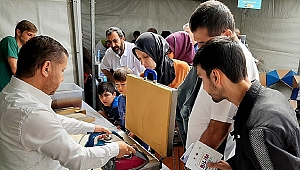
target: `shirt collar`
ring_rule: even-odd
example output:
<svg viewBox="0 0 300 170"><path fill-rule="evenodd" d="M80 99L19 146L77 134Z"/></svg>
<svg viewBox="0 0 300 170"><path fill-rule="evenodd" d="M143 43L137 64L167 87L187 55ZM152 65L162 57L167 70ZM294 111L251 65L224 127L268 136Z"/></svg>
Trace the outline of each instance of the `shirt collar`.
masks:
<svg viewBox="0 0 300 170"><path fill-rule="evenodd" d="M122 56L129 56L129 53L133 51L131 51L128 49L129 48L128 43L129 42L124 41L124 48L125 48L124 52Z"/></svg>
<svg viewBox="0 0 300 170"><path fill-rule="evenodd" d="M12 77L10 83L12 86L20 90L30 94L36 98L43 103L47 105L51 105L52 100L51 97L35 87L29 84L24 81L13 76Z"/></svg>

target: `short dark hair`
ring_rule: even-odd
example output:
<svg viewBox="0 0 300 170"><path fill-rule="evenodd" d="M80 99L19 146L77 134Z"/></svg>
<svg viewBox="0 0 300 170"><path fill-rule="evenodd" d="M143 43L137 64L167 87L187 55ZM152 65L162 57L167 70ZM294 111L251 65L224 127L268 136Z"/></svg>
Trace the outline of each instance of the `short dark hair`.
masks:
<svg viewBox="0 0 300 170"><path fill-rule="evenodd" d="M153 28L150 28L146 31L148 32L152 32L156 34L157 34L157 29L152 27Z"/></svg>
<svg viewBox="0 0 300 170"><path fill-rule="evenodd" d="M123 66L121 67L120 67L115 70L114 71L113 75L115 82L125 82L127 80L126 77L127 74L133 74L133 72L130 68Z"/></svg>
<svg viewBox="0 0 300 170"><path fill-rule="evenodd" d="M106 92L110 92L112 95L115 91L116 93L115 84L111 82L101 82L100 84L99 82L98 89L98 95L101 95Z"/></svg>
<svg viewBox="0 0 300 170"><path fill-rule="evenodd" d="M194 12L191 17L189 22L191 31L194 32L199 28L207 28L208 32L208 36L212 37L215 36L220 36L226 29L230 29L233 33L235 29L235 23L234 18L229 8L221 2L217 1L207 1L202 3L201 3Z"/></svg>
<svg viewBox="0 0 300 170"><path fill-rule="evenodd" d="M24 77L29 78L34 76L36 72L46 61L50 61L59 64L63 62L64 60L63 54L67 55L68 57L68 53L66 49L57 41L50 37L46 36L36 36L27 41L22 47L18 55L16 77L21 78L19 77Z"/></svg>
<svg viewBox="0 0 300 170"><path fill-rule="evenodd" d="M172 35L172 32L168 30L164 30L161 32L161 36L164 38L168 37L171 33Z"/></svg>
<svg viewBox="0 0 300 170"><path fill-rule="evenodd" d="M27 30L36 33L38 30L35 25L31 22L27 20L23 20L21 21L16 25L15 30L15 36L16 34L17 29L19 29L21 33L22 33Z"/></svg>
<svg viewBox="0 0 300 170"><path fill-rule="evenodd" d="M137 30L133 32L133 36L140 36L140 31Z"/></svg>
<svg viewBox="0 0 300 170"><path fill-rule="evenodd" d="M205 43L199 50L195 56L193 62L194 66L200 65L206 72L207 77L209 77L213 69L220 69L233 83L237 83L246 78L247 76L246 60L242 49L239 44L235 41L227 37L222 36L218 36L213 38Z"/></svg>
<svg viewBox="0 0 300 170"><path fill-rule="evenodd" d="M107 29L106 33L106 37L110 35L114 32L118 32L117 33L120 38L125 37L125 35L123 34L125 34L120 28L116 27L111 27Z"/></svg>

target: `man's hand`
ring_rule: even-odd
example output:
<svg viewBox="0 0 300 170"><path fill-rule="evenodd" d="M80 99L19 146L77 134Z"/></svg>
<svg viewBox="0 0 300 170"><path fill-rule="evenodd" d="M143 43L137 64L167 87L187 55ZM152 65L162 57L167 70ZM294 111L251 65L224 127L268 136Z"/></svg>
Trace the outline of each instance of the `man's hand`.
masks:
<svg viewBox="0 0 300 170"><path fill-rule="evenodd" d="M135 138L136 136L134 133L130 132L129 132L128 136L132 137L130 138Z"/></svg>
<svg viewBox="0 0 300 170"><path fill-rule="evenodd" d="M232 170L231 166L226 162L222 160L221 161L217 163L213 163L211 162L207 163L207 166L211 168L217 168L221 170Z"/></svg>
<svg viewBox="0 0 300 170"><path fill-rule="evenodd" d="M107 134L111 134L112 132L107 128L97 125L96 124L94 132L103 132Z"/></svg>
<svg viewBox="0 0 300 170"><path fill-rule="evenodd" d="M118 153L117 158L120 158L124 156L125 155L135 154L136 152L136 150L131 146L122 141L117 141L117 142L119 146L119 155Z"/></svg>

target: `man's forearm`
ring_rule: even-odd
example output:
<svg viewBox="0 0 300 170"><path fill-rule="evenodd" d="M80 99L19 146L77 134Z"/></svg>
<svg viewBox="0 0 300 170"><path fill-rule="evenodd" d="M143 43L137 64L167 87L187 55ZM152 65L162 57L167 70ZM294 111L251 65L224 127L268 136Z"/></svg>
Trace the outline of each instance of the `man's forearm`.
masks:
<svg viewBox="0 0 300 170"><path fill-rule="evenodd" d="M230 130L231 123L226 123L214 120L211 120L206 130L205 130L200 138L200 141L214 149L217 149L221 144L226 137Z"/></svg>
<svg viewBox="0 0 300 170"><path fill-rule="evenodd" d="M15 75L16 74L17 66L17 59L13 57L8 57L8 62L10 66L12 74Z"/></svg>

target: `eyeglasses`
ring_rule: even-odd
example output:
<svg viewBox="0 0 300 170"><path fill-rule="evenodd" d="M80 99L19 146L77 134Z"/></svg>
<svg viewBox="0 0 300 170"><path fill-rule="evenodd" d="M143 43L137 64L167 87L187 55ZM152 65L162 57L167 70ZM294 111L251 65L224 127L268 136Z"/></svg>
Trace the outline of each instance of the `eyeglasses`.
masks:
<svg viewBox="0 0 300 170"><path fill-rule="evenodd" d="M119 37L120 38L116 38L112 40L107 40L107 42L110 46L112 43L118 43L119 42L121 38Z"/></svg>

